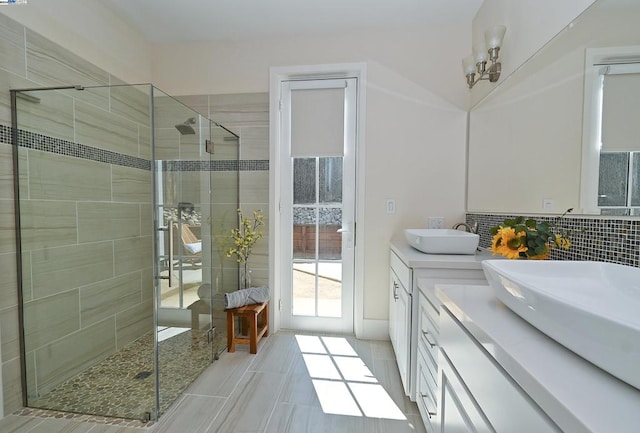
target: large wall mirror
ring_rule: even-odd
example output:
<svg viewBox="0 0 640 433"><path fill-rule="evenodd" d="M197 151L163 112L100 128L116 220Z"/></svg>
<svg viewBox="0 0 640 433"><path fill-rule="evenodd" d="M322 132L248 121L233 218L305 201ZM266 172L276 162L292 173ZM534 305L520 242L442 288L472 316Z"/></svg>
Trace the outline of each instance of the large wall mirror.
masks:
<svg viewBox="0 0 640 433"><path fill-rule="evenodd" d="M640 101L639 91L634 89L634 73L629 72L640 60L640 0L597 0L593 5L471 109L470 115L467 208L468 212L547 214L558 214L571 207L576 214L621 215L639 215L640 199L640 133L635 134L635 143L628 142L624 147L603 145L602 130L611 119L612 136L619 136L625 131L640 131L640 117L630 126L615 113L639 110L624 104ZM614 108L606 99L607 88L609 97L616 94L624 100Z"/></svg>

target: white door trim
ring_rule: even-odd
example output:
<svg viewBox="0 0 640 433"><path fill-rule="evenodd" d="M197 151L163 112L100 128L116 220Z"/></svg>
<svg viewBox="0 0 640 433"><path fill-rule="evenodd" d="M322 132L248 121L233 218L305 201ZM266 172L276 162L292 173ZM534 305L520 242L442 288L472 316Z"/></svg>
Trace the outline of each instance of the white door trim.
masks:
<svg viewBox="0 0 640 433"><path fill-rule="evenodd" d="M280 94L281 82L299 79L357 78L358 82L357 108L356 155L356 230L354 290L354 330L357 337L364 335L364 295L363 291L364 269L364 192L365 142L364 138L365 124L365 115L366 63L351 63L349 64L334 64L276 67L270 68L270 141L269 192L270 196L269 213L269 285L271 289L271 299L270 310L272 332L276 332L280 329L281 321L280 315L281 285L282 280L280 259L282 246L278 234L280 223L280 200L281 180L280 172L281 150L280 146L281 140Z"/></svg>

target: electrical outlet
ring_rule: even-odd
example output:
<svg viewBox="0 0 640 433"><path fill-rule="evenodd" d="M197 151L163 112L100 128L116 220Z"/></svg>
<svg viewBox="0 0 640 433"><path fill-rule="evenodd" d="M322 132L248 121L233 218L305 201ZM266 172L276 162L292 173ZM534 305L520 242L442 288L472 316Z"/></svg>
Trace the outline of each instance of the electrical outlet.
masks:
<svg viewBox="0 0 640 433"><path fill-rule="evenodd" d="M428 220L428 228L431 229L442 229L444 228L444 224L445 218L443 217L429 217Z"/></svg>
<svg viewBox="0 0 640 433"><path fill-rule="evenodd" d="M553 199L543 199L543 210L553 210L554 208L554 203Z"/></svg>

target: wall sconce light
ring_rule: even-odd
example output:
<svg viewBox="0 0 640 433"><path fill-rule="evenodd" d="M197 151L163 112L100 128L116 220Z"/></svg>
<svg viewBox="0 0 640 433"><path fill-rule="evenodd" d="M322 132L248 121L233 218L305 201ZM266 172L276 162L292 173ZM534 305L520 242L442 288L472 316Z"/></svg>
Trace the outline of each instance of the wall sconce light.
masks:
<svg viewBox="0 0 640 433"><path fill-rule="evenodd" d="M500 47L501 47L506 30L505 26L500 25L489 28L485 32L485 41L477 43L473 46L473 54L463 59L462 64L469 89L473 88L474 85L481 80L488 80L492 83L498 81L501 71L501 63L497 61L499 56ZM492 63L487 67L488 60Z"/></svg>

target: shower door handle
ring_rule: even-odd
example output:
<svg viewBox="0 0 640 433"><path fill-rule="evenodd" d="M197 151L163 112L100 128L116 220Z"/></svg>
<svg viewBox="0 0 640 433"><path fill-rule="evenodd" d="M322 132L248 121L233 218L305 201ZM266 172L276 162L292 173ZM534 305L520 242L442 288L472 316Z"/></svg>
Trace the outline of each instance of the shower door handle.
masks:
<svg viewBox="0 0 640 433"><path fill-rule="evenodd" d="M174 223L170 221L168 225L169 247L169 261L168 265L169 265L168 273L169 277L168 287L170 288L172 287L173 273L173 254L174 247L173 243L174 235Z"/></svg>

